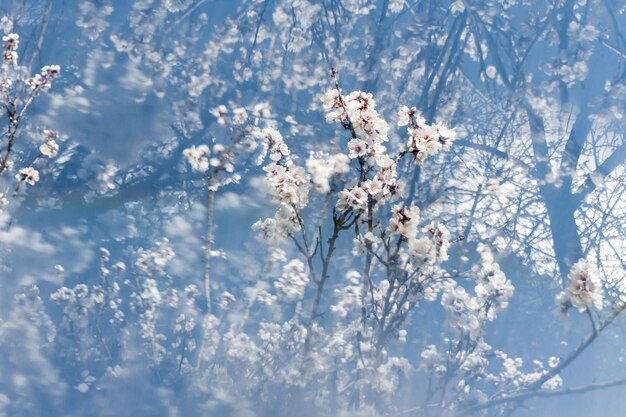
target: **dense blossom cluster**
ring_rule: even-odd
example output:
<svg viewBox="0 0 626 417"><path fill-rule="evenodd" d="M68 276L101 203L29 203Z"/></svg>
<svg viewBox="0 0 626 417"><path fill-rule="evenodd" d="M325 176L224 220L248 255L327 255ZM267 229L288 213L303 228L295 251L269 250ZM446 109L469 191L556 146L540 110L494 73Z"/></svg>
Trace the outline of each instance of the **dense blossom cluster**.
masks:
<svg viewBox="0 0 626 417"><path fill-rule="evenodd" d="M268 151L270 162L262 168L266 173L265 177L271 194L279 209L273 217L257 221L252 227L256 230L260 230L266 240L275 242L285 239L294 232L301 230L298 211L305 207L309 200L309 176L303 168L295 164L291 157L291 153L280 132L272 128L267 128L253 132L255 136L263 141L264 148Z"/></svg>
<svg viewBox="0 0 626 417"><path fill-rule="evenodd" d="M408 138L406 152L412 154L416 163L421 164L430 156L438 154L440 151L449 149L456 136L455 131L446 127L440 123L429 125L423 117L418 114L415 107L411 108L404 106L398 113L398 126L407 126Z"/></svg>
<svg viewBox="0 0 626 417"><path fill-rule="evenodd" d="M309 179L308 176L303 168L295 164L290 156L290 151L283 139L281 133L274 129L266 128L259 133L269 145L269 157L272 162L263 168L266 173L266 178L276 203L282 206L292 207L296 209L300 209L306 206L308 202Z"/></svg>
<svg viewBox="0 0 626 417"><path fill-rule="evenodd" d="M595 69L599 80L605 68L590 66L597 38L602 60L625 56L619 30L623 12L614 1L594 10L588 0L551 2L538 11L521 2L504 1L432 3L425 11L421 2L353 0L318 2L312 0L236 1L215 16L208 1L133 0L120 5L110 0L80 0L75 23L88 38L90 69L70 71L86 78L80 89L97 85L97 73L114 74L122 62L128 84L138 83L156 96L176 137L154 147L165 157L194 138L207 138L209 128L233 134L230 141L192 146L182 152L192 175L184 187L160 187L156 205L168 215L165 234L185 234L185 242L160 240L153 249L137 249L137 224L159 224L140 203L125 204L124 215L139 205L142 212L125 233L115 233L115 249L127 238L132 247L119 251L127 263L111 262L109 250L101 250L100 280L83 272L79 283L71 282L75 268L48 268L65 285L49 297L57 306L49 316L36 286L17 296L7 320L0 320L0 339L7 343L0 394L0 415L44 415L61 404L59 413L130 414L284 416L298 410L307 415L411 415L422 416L509 415L535 394L553 396L575 392L562 387L561 371L575 356L530 361L517 345L508 354L487 344L488 327L507 306L515 290L487 245L473 243L492 241L501 256L521 256L543 274L547 259L565 259L560 273L567 276L568 258L582 242L558 246L561 212L544 214L540 200L553 191L587 204L594 192L610 201L620 190L605 184L605 172L592 172L618 143L588 142L577 126L604 101L612 106L603 113L589 115L595 131L615 122L620 131L625 86L618 75L599 87L604 92L574 114L575 88ZM263 182L277 207L275 215L254 224L271 245L263 265L252 255L265 250L249 243L235 249L230 259L216 259L212 227L225 205L213 194L223 185L238 181L242 138L263 160L270 151ZM61 68L48 65L32 77L28 64L47 30L29 32L27 52L18 54L20 40L10 19L3 16L0 94L10 127L31 127L21 121L29 101L50 87ZM570 269L568 287L556 298L561 307L587 312L596 338L607 324L599 272L581 261ZM358 90L344 96L338 84L321 99L327 120L345 128L331 147L317 141L324 136L306 119L317 104L306 104L328 62L350 71L358 83L381 92L376 104L372 94ZM208 189L204 268L215 278L200 292L191 244L199 217L194 209L192 226L168 218L191 197L190 186L200 182ZM59 153L58 137L47 132L34 151L0 155L0 172L12 171L1 180L32 185L49 169L42 164ZM605 223L620 226L620 210L612 209L601 222L581 205L569 222L581 232L586 252L602 261L609 247L621 259L620 247L605 241ZM123 175L124 163L106 162L96 177L111 195L139 178L173 178L153 164L150 152L135 174ZM264 123L270 114L267 102L250 107L236 101L264 98L291 113L280 121L299 140L288 148L274 123ZM398 115L403 139L399 144L379 109L395 108L408 97L416 99L417 108L402 107ZM453 143L456 134L435 119L453 121L467 137L443 166L427 166ZM10 1L21 31L40 16L28 16L28 2ZM141 402L107 401L114 393L144 385ZM570 162L569 129L584 146L573 168L563 169ZM258 186L254 168L244 167L253 188ZM465 231L469 244L451 237L452 230ZM12 183L0 195L0 207L7 205ZM53 403L42 411L30 408L35 401ZM542 65L519 66L526 55ZM110 94L112 86L100 84L95 93ZM417 308L435 300L441 302L420 312ZM33 163L18 160L28 154L37 155ZM260 205L244 194L241 199L256 208ZM539 62L545 46L550 62ZM310 158L295 155L303 146ZM586 96L592 97L593 86L585 86ZM544 165L553 166L544 181ZM526 141L529 121L532 146ZM571 177L574 187L562 187Z"/></svg>
<svg viewBox="0 0 626 417"><path fill-rule="evenodd" d="M168 264L175 256L175 254L167 238L162 238L155 243L155 248L150 250L142 249L138 251L136 263L135 264L139 272L148 276L158 276L163 275Z"/></svg>
<svg viewBox="0 0 626 417"><path fill-rule="evenodd" d="M131 344L133 332L153 369L173 368L179 377L190 377L200 392L211 395L208 382L217 378L227 384L237 384L239 396L269 399L273 390L327 387L327 380L334 381L330 388L313 389L304 400L327 402L341 390L351 393L340 397L341 407L350 407L350 396L366 391L375 398L394 398L404 380L421 371L437 382L426 396L446 398L455 409L442 404L442 415L455 415L457 408L489 401L488 393L495 387L503 393L534 389L557 390L562 384L557 357L532 362L532 369L525 369L523 360L491 347L485 340L485 327L506 308L514 290L488 246L478 245L480 260L461 277L449 274L445 269L451 244L450 232L441 222L428 218L415 204L405 205L396 191L383 196L381 183L388 184L397 162L384 154L361 153L348 143L344 154L316 154L307 159L307 171L295 164L296 159L277 129L257 129L253 134L270 157L264 168L266 185L278 209L274 217L255 223L272 245L291 240L298 244L301 258L273 245L260 280L239 294L221 289L215 297L220 314L214 314L199 307L204 296L193 283L180 291L167 276L167 268L176 256L168 239L160 239L152 249L139 249L130 272L122 262L111 263L109 250L101 249L100 283L60 287L50 298L64 309L58 339L69 346L78 346L82 361L99 355L112 364L105 375L120 375L129 370L115 364L116 349ZM410 322L419 303L439 300L447 321L441 344L427 344L415 364L407 357L391 355L392 343L405 343L414 330ZM321 240L325 225L312 230L306 210L316 201L309 194L310 186L336 202L332 217L336 235L350 228L354 234L353 260L365 262L365 267L342 263L346 256L332 259L335 236ZM572 270L568 301L575 307L595 305L599 292L587 282L598 282L589 266L579 261ZM186 149L183 154L194 171L204 174L219 166L211 157L225 153L223 147L202 145ZM76 391L86 393L101 382L96 376L87 375L75 382ZM333 282L332 298L323 293L324 280L332 279L331 266L338 272L347 269L344 280ZM324 302L329 314L308 310ZM55 141L56 132L46 132L46 142ZM88 336L96 325L93 337L74 337L76 332ZM392 160L388 166L375 161ZM306 296L311 292L316 294L313 301ZM134 331L121 331L126 326Z"/></svg>
<svg viewBox="0 0 626 417"><path fill-rule="evenodd" d="M381 118L379 114L376 110L376 104L371 93L365 93L361 91L355 91L345 96L341 94L340 89L330 89L322 98L323 107L326 112L326 120L329 122L338 122L347 126L353 130L357 137L352 139L352 145L349 145L351 157L367 155L374 157L378 154L385 151L381 143L387 141L388 127L387 122ZM352 148L360 147L359 152L354 152Z"/></svg>
<svg viewBox="0 0 626 417"><path fill-rule="evenodd" d="M375 210L397 193L399 186L397 179L397 160L389 156L385 144L388 140L388 124L376 110L376 103L371 94L357 91L344 96L338 86L329 90L322 97L323 108L328 122L338 122L352 134L347 144L349 158L358 161L361 174L357 181L347 184L346 188L341 191L336 205L338 210L343 211L366 212Z"/></svg>
<svg viewBox="0 0 626 417"><path fill-rule="evenodd" d="M254 227L264 231L264 237L277 244L289 236L297 243L308 264L296 259L287 262L283 255L278 263L285 262L282 275L274 282L275 296L265 291L258 292L260 304L272 305L272 297L297 302L296 317L302 314L307 286L312 282L322 289L325 282L316 276L312 252L306 234L296 238L295 232L307 226L300 210L310 203L303 186L309 180L315 188L323 193L331 192L334 175L347 185L335 191L335 233L348 222L344 219L354 216L357 223L369 226L365 232L356 233L352 255L367 258L364 274L352 269L347 272L346 281L333 290L334 300L329 309L337 321L344 323L339 344L338 335L325 334L316 314L316 300L304 342L313 355L310 360L323 361L326 354L334 355L334 364L349 364L355 348L345 350L351 339L356 338L356 376L339 366L339 371L346 384L353 378L358 385L382 394L397 390L399 380L415 370L405 358L390 356L385 347L389 340L406 341L408 332L404 327L412 311L419 302L440 299L450 333L443 342L450 350L440 353L435 345L430 345L422 354L421 369L432 371L443 380L456 379L453 385L460 401L486 400L485 393L468 381L471 375L483 375L484 381L507 386L512 390L524 389L540 383L542 389L557 389L561 383L560 375L536 361L537 370L525 372L519 359L511 360L502 352L493 350L484 340L485 327L505 309L514 292L513 286L499 267L491 250L484 244L477 247L481 259L467 274L474 283L472 293L462 281L447 276L441 266L448 260L451 241L449 229L438 221L425 221L418 206L397 203L397 191L392 192L388 182L396 178L395 167L402 156L412 154L421 163L426 157L448 147L454 135L439 125L427 126L412 113L405 122L413 132L413 142L394 159L385 154L386 125L375 120L380 117L374 110L375 104L371 95L358 92L345 97L336 89L328 92L323 99L327 120L340 123L352 133L343 156L311 157L307 163L311 178L305 177L292 163L291 154L277 130L266 129L258 136L266 142L271 162L266 168L266 181L279 208L275 217L257 222ZM502 361L501 373L487 372L488 367L496 365L493 356ZM435 144L418 151L416 141L429 142L431 133ZM390 217L379 216L376 209L390 204ZM352 178L347 165L355 162L356 178ZM290 383L299 386L305 382L299 377ZM328 261L322 251L322 271ZM333 354L329 352L329 346L337 346ZM263 332L263 340L271 340Z"/></svg>

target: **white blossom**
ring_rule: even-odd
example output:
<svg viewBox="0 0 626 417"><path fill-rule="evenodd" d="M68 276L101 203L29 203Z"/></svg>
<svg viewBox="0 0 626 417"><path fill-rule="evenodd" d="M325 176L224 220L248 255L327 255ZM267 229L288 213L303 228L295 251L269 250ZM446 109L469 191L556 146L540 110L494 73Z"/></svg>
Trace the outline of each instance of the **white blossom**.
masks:
<svg viewBox="0 0 626 417"><path fill-rule="evenodd" d="M136 267L143 273L150 276L155 275L163 275L168 264L174 258L175 254L169 243L168 238L161 238L156 243L155 247L151 250L141 249L138 252L137 259L135 263Z"/></svg>
<svg viewBox="0 0 626 417"><path fill-rule="evenodd" d="M280 278L274 282L274 286L281 297L288 301L298 301L304 295L304 291L309 280L305 265L299 259L295 259L287 263L283 268L283 272Z"/></svg>
<svg viewBox="0 0 626 417"><path fill-rule="evenodd" d="M569 275L569 287L556 296L557 304L564 308L570 305L582 312L588 309L593 308L599 310L603 308L602 284L600 279L599 272L589 263L585 260L581 259L572 266Z"/></svg>
<svg viewBox="0 0 626 417"><path fill-rule="evenodd" d="M192 169L201 173L205 173L209 168L209 159L208 157L210 153L208 146L203 144L198 146L192 146L188 148L183 151L183 155L187 161L190 165Z"/></svg>
<svg viewBox="0 0 626 417"><path fill-rule="evenodd" d="M39 180L39 172L31 167L26 167L28 168L23 168L18 171L16 178L20 181L30 185L35 185Z"/></svg>
<svg viewBox="0 0 626 417"><path fill-rule="evenodd" d="M42 155L46 156L51 158L52 157L56 156L59 150L59 146L56 141L52 140L47 140L44 144L40 145L39 149Z"/></svg>

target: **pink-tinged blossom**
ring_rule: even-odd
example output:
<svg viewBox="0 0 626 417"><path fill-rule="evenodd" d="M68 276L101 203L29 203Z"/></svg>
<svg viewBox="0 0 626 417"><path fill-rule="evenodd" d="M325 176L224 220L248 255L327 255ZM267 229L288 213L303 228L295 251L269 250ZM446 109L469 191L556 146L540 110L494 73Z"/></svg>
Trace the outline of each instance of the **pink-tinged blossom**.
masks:
<svg viewBox="0 0 626 417"><path fill-rule="evenodd" d="M31 89L32 90L40 89L42 90L46 90L50 87L50 83L44 78L39 74L34 75L36 76L30 78L27 80L27 84Z"/></svg>
<svg viewBox="0 0 626 417"><path fill-rule="evenodd" d="M41 70L41 75L46 78L49 79L53 79L57 78L60 74L61 67L58 65L45 65Z"/></svg>
<svg viewBox="0 0 626 417"><path fill-rule="evenodd" d="M51 86L51 81L57 78L60 74L60 66L56 65L45 65L42 69L40 74L36 74L32 77L27 79L26 83L33 91L38 89L44 91L48 90Z"/></svg>
<svg viewBox="0 0 626 417"><path fill-rule="evenodd" d="M302 209L308 203L308 179L305 170L301 167L296 166L293 162L289 161L285 165L273 164L264 167L266 173L266 178L275 201L280 204L291 205Z"/></svg>
<svg viewBox="0 0 626 417"><path fill-rule="evenodd" d="M444 261L448 259L448 249L450 245L450 234L448 230L445 225L437 223L432 223L425 228L426 233L432 237L432 241L436 252L436 258L440 261Z"/></svg>
<svg viewBox="0 0 626 417"><path fill-rule="evenodd" d="M7 50L17 50L19 46L19 35L15 33L10 33L2 37L3 42L5 42L3 48Z"/></svg>
<svg viewBox="0 0 626 417"><path fill-rule="evenodd" d="M261 231L265 240L274 243L278 243L300 228L297 210L306 207L308 203L309 178L305 170L293 162L290 156L290 150L277 130L270 128L259 130L254 130L253 135L263 141L269 154L271 160L263 169L266 173L265 180L275 203L279 206L274 217L258 221L253 225L253 229Z"/></svg>
<svg viewBox="0 0 626 417"><path fill-rule="evenodd" d="M603 308L602 284L600 279L599 272L589 263L585 260L581 259L572 266L569 275L569 287L556 296L556 300L559 306L566 309L569 305L583 312L587 309L593 308L599 310Z"/></svg>
<svg viewBox="0 0 626 417"><path fill-rule="evenodd" d="M456 138L456 132L453 128L448 128L443 122L438 122L433 126L439 135L439 141L441 145L442 149L446 151L450 149L451 145Z"/></svg>
<svg viewBox="0 0 626 417"><path fill-rule="evenodd" d="M376 104L373 98L372 94L359 91L352 92L345 97L336 89L331 89L321 97L323 108L326 113L326 118L327 122L338 122L352 129L358 138L367 141L373 141L368 148L372 151L376 150L375 142L379 141L382 142L387 140L388 129L388 125L380 116L376 110Z"/></svg>
<svg viewBox="0 0 626 417"><path fill-rule="evenodd" d="M3 63L16 63L18 58L17 50L19 45L19 35L15 33L10 33L2 37L4 43L3 48L4 49L3 54Z"/></svg>
<svg viewBox="0 0 626 417"><path fill-rule="evenodd" d="M352 210L356 212L363 211L367 210L368 200L368 195L366 191L359 187L352 187L354 188L342 190L339 194L339 198L336 206L339 211L343 211Z"/></svg>
<svg viewBox="0 0 626 417"><path fill-rule="evenodd" d="M35 185L39 180L39 172L31 167L26 167L28 168L23 168L18 171L16 178L20 181L30 185Z"/></svg>
<svg viewBox="0 0 626 417"><path fill-rule="evenodd" d="M330 123L335 122L343 123L346 119L345 109L344 111L345 104L342 96L337 89L330 89L321 97L323 109L326 113L326 121Z"/></svg>
<svg viewBox="0 0 626 417"><path fill-rule="evenodd" d="M380 180L379 176L375 176L373 179L364 181L361 187L371 196L376 197L382 193L386 184Z"/></svg>
<svg viewBox="0 0 626 417"><path fill-rule="evenodd" d="M53 140L47 140L44 144L40 145L39 149L42 155L46 156L51 158L57 155L59 150L59 146L57 142Z"/></svg>
<svg viewBox="0 0 626 417"><path fill-rule="evenodd" d="M8 50L3 52L3 62L6 63L16 63L18 58L18 53L15 51Z"/></svg>
<svg viewBox="0 0 626 417"><path fill-rule="evenodd" d="M443 123L438 123L431 125L427 124L425 119L418 114L415 107L410 108L404 105L398 113L398 126L407 126L408 139L406 146L405 153L413 155L415 163L421 164L430 156L438 154L440 151L449 149L456 136L454 129L449 129Z"/></svg>
<svg viewBox="0 0 626 417"><path fill-rule="evenodd" d="M43 130L44 139L47 140L54 140L59 138L60 137L59 132L58 132L54 130L47 129Z"/></svg>
<svg viewBox="0 0 626 417"><path fill-rule="evenodd" d="M348 142L349 154L349 158L353 159L364 156L368 153L368 148L366 142L360 139L352 139Z"/></svg>
<svg viewBox="0 0 626 417"><path fill-rule="evenodd" d="M406 239L414 238L417 232L420 218L420 211L418 207L414 205L407 207L397 204L392 207L392 216L389 222L388 229L391 233L396 233Z"/></svg>

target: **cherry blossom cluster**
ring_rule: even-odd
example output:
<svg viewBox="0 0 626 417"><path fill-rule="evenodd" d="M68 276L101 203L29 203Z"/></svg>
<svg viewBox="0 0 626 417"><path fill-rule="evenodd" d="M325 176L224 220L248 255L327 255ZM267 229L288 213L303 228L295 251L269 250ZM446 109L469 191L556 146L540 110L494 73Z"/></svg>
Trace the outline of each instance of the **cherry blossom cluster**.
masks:
<svg viewBox="0 0 626 417"><path fill-rule="evenodd" d="M230 122L235 125L242 125L247 122L250 116L248 110L243 107L234 107L229 110L225 105L222 104L210 110L210 114L214 116L220 125L225 125ZM267 102L262 102L254 105L250 110L252 117L260 119L266 119L271 117L269 105Z"/></svg>
<svg viewBox="0 0 626 417"><path fill-rule="evenodd" d="M407 126L408 138L405 152L413 155L415 163L420 164L424 162L428 157L438 154L440 151L449 149L456 136L455 131L446 127L440 123L429 125L423 117L419 115L415 107L409 108L404 105L398 113L398 126Z"/></svg>
<svg viewBox="0 0 626 417"><path fill-rule="evenodd" d="M15 33L10 33L2 37L2 41L4 42L3 49L3 63L17 63L18 57L17 51L19 44L19 35Z"/></svg>
<svg viewBox="0 0 626 417"><path fill-rule="evenodd" d="M140 272L148 276L160 276L165 274L165 270L170 261L176 256L167 238L160 238L155 244L155 248L148 250L143 248L138 251L137 258L135 265ZM146 291L150 291L149 287Z"/></svg>
<svg viewBox="0 0 626 417"><path fill-rule="evenodd" d="M425 231L433 237L431 239L437 259L444 261L448 259L448 249L450 245L450 234L448 230L445 225L438 223L433 222L425 228Z"/></svg>
<svg viewBox="0 0 626 417"><path fill-rule="evenodd" d="M215 191L222 186L239 182L241 177L236 171L232 162L233 152L226 152L222 144L217 144L213 146L213 157L208 158L208 164L211 169L207 169L203 174L203 178L209 190ZM187 159L193 169L201 173L205 166L204 158L206 154L204 154L203 145L201 145L187 155ZM218 175L225 173L227 175Z"/></svg>
<svg viewBox="0 0 626 417"><path fill-rule="evenodd" d="M524 360L519 357L512 357L500 350L493 350L487 344L487 350L483 353L496 359L497 363L493 372L483 370L484 380L504 388L514 391L530 387L542 380L541 389L549 391L559 388L563 382L562 378L551 370L559 365L560 359L557 357L550 357L547 361L547 366L541 360L533 360L532 365L533 369L529 371L524 371ZM471 388L465 382L463 387L466 392Z"/></svg>
<svg viewBox="0 0 626 417"><path fill-rule="evenodd" d="M183 151L183 155L193 170L203 174L207 173L211 169L217 172L222 170L228 173L233 173L235 168L231 161L231 156L226 150L225 146L219 143L213 145L211 150L208 145L203 144L198 146L191 146Z"/></svg>
<svg viewBox="0 0 626 417"><path fill-rule="evenodd" d="M407 242L407 247L410 255L417 265L441 263L449 258L447 252L450 245L450 234L447 228L442 224L432 222L428 225L420 228L420 211L418 207L414 205L407 207L396 203L391 210L391 216L386 230L392 235L399 235L403 241Z"/></svg>
<svg viewBox="0 0 626 417"><path fill-rule="evenodd" d="M481 323L478 316L475 312L479 310L480 306L477 300L468 293L465 288L451 281L449 281L444 289L441 299L441 303L445 311L448 325L459 335L466 335L475 341L481 334Z"/></svg>
<svg viewBox="0 0 626 417"><path fill-rule="evenodd" d="M359 91L355 91L345 96L338 87L328 90L321 99L327 122L339 122L353 135L348 142L348 158L359 160L361 175L357 183L349 186L341 192L336 206L340 210L366 211L370 205L374 207L381 204L388 198L396 193L398 187L397 182L396 161L386 154L387 149L384 143L388 141L388 124L376 110L376 103L371 94Z"/></svg>
<svg viewBox="0 0 626 417"><path fill-rule="evenodd" d="M384 152L384 148L381 148L383 142L387 141L388 127L387 122L381 118L379 114L376 110L376 104L371 93L367 93L360 91L355 91L345 96L342 95L340 90L335 88L330 90L322 96L322 100L323 108L326 112L326 120L329 122L338 122L353 130L358 139L353 138L355 141L351 147L351 156L355 157L367 155L374 157L378 154ZM358 151L352 149L359 147Z"/></svg>
<svg viewBox="0 0 626 417"><path fill-rule="evenodd" d="M40 156L51 158L57 155L59 150L59 145L56 141L59 137L59 133L52 130L44 130L43 138L45 142L39 148L40 155L35 160L32 165L19 170L15 177L20 183L24 183L33 186L39 181L40 177L39 171L32 166L38 160Z"/></svg>
<svg viewBox="0 0 626 417"><path fill-rule="evenodd" d="M366 179L360 178L357 184L347 187L340 192L337 204L337 209L341 211L351 210L357 212L362 212L369 211L371 206L372 212L379 208L398 192L399 186L397 179L396 163L386 155L379 155L374 166L367 166L364 161L361 170L364 173L374 173L372 177Z"/></svg>
<svg viewBox="0 0 626 417"><path fill-rule="evenodd" d="M56 79L60 74L61 67L57 65L46 65L41 69L40 73L36 74L32 77L27 80L26 82L33 92L36 93L41 90L45 91L49 89L52 84L52 80Z"/></svg>
<svg viewBox="0 0 626 417"><path fill-rule="evenodd" d="M41 144L39 148L40 153L44 156L51 158L57 155L59 151L59 146L56 141L59 137L59 133L55 131L51 130L43 130L45 143Z"/></svg>
<svg viewBox="0 0 626 417"><path fill-rule="evenodd" d="M268 128L262 132L269 145L269 156L273 163L268 164L263 168L266 173L266 177L271 191L276 203L286 206L291 206L299 209L305 207L308 202L309 179L304 169L296 165L292 160L290 156L290 150L284 142L280 133L276 130Z"/></svg>
<svg viewBox="0 0 626 417"><path fill-rule="evenodd" d="M397 204L392 207L392 218L389 220L388 229L391 233L395 233L408 240L414 238L416 235L418 230L420 219L420 211L418 207L414 205L407 207Z"/></svg>
<svg viewBox="0 0 626 417"><path fill-rule="evenodd" d="M291 153L280 132L271 128L254 131L254 135L264 141L271 161L263 169L266 173L265 177L271 194L275 202L278 206L278 210L274 217L259 221L252 226L256 230L261 230L265 238L269 240L283 239L293 232L300 229L297 210L304 208L309 202L309 177L304 168L295 164L291 157Z"/></svg>
<svg viewBox="0 0 626 417"><path fill-rule="evenodd" d="M514 287L501 270L499 266L495 261L491 250L486 246L481 244L478 249L482 261L471 271L476 277L476 283L474 287L475 296L471 296L462 286L450 281L445 285L441 301L446 312L449 325L460 334L465 334L475 340L480 336L486 321L492 321L496 318L498 313L505 309L508 305L508 301L514 292Z"/></svg>
<svg viewBox="0 0 626 417"><path fill-rule="evenodd" d="M224 105L220 105L210 111L216 118L219 124L225 124L229 122L232 126L230 140L222 143L193 145L183 150L183 155L192 170L201 174L208 189L212 192L217 191L220 187L240 181L241 176L236 170L235 164L239 156L251 153L259 148L258 135L264 136L256 126L260 120L271 117L267 103L261 103L252 107L251 111L253 118L249 117L247 109L242 107L230 110ZM263 149L259 158L263 158L267 148ZM230 111L233 117L227 117ZM261 145L267 146L267 144L261 143Z"/></svg>
<svg viewBox="0 0 626 417"><path fill-rule="evenodd" d="M336 207L340 211L346 211L351 210L357 212L363 212L367 211L368 207L369 195L364 189L358 186L354 186L354 187L342 190L339 194L339 196Z"/></svg>
<svg viewBox="0 0 626 417"><path fill-rule="evenodd" d="M556 301L561 309L566 310L570 307L576 308L581 312L590 309L602 310L603 306L602 284L599 273L590 263L583 259L581 259L572 266L569 275L569 286L556 296Z"/></svg>
<svg viewBox="0 0 626 417"><path fill-rule="evenodd" d="M14 145L18 138L21 125L26 112L39 92L49 88L52 80L58 77L60 73L60 67L56 65L47 65L43 67L41 73L25 80L26 68L19 67L17 62L20 39L19 35L15 33L7 33L13 25L7 17L3 17L0 21L3 22L4 30L7 34L2 37L3 64L0 70L0 98L4 102L3 107L6 111L8 122L5 134L7 144L0 158L0 176L6 171L11 171L17 162L13 159L16 147ZM20 168L14 176L18 182L12 197L17 195L22 184L33 186L40 180L40 173L36 167L36 163L43 157L51 158L57 155L60 148L58 143L59 135L56 131L44 130L43 135L44 143L39 146L39 152L34 159ZM8 205L9 200L6 194L2 192L0 209ZM25 84L32 87L30 94L26 92L26 97L20 97L26 89L20 87Z"/></svg>
<svg viewBox="0 0 626 417"><path fill-rule="evenodd" d="M514 290L487 247L479 244L480 262L466 274L446 266L452 241L447 227L410 202L401 205L403 185L396 168L403 156L410 154L417 165L447 149L456 136L442 124L427 124L414 108L403 107L398 125L407 127L408 143L394 150L387 140L388 125L378 113L372 94L356 91L344 96L338 86L322 97L327 121L341 124L351 135L341 144L344 154L315 153L307 161L303 170L276 130L263 131L258 137L270 152L265 179L278 210L274 217L254 224L271 241L287 238L310 244L296 255L272 248L269 265L246 287L229 286L227 292L218 277L224 270L211 271L218 279L212 282L219 313L204 308L200 292L194 284L185 285L185 302L165 272L174 255L168 242L158 241L156 249L140 249L125 284L132 291L130 309L140 319L119 332L102 329L101 312L124 304L115 276L127 272L124 263L109 265L109 252L102 250L101 283L64 288L53 294L56 301L73 305L65 312L77 324L59 328L69 341L60 351L102 353L99 363L110 363L115 377L123 373L115 363L138 368L130 342L138 334L155 366L152 379L176 380L175 395L187 395L187 386L210 407L228 409L219 402L228 400L241 415L287 415L294 395L299 404L322 405L336 415L400 415L407 378L419 368L430 373L422 407L407 411L417 415L474 415L483 411L463 413L462 407L484 404L540 383L543 389L557 389L562 382L554 370L560 358L532 362L533 369L525 372L523 359L493 349L483 340L484 327L506 308ZM401 77L407 81L405 92L415 90L414 71L423 72L421 47L407 49L401 41L392 55L376 49L387 42L378 30L408 14L413 21L416 15L406 0L385 1L382 10L369 0L344 0L321 5L309 0L246 1L209 42L200 30L209 21L202 8L206 2L137 0L128 5L132 35L125 40L116 35L109 36L118 52L127 53L132 64L151 74L158 96L172 100L175 117L197 130L203 128L199 108L206 90L219 100L231 79L221 79L217 68L230 53L238 57L231 75L263 93L279 83L305 91L316 83L302 68L314 61L306 48L318 40L322 49L336 48L331 58L340 65L356 67L356 79L368 78L362 70L387 71L374 62L355 66L352 54L342 53L355 46L372 45L375 57L384 56L393 78L381 77L391 86ZM451 331L440 346L428 345L420 356L394 357L392 341L405 342L412 331L410 342L420 344L428 328L421 315L410 316L419 301L435 301L439 296ZM431 35L428 24L441 26L437 14L456 19L464 52L480 63L488 45L462 27L463 0L429 14L424 30L405 32L399 23L393 33L399 38L408 33L419 45L453 38ZM187 162L215 192L214 174L234 171L232 153L220 144L193 146L182 152ZM573 267L569 287L559 297L559 304L584 310L602 305L601 285L587 269ZM95 41L106 28L113 9L106 0L94 5L83 1L77 24ZM243 126L269 111L263 104L252 109L230 104L209 109L219 125ZM28 81L32 93L47 89L59 68L48 67ZM446 78L437 63L428 75L442 91L455 90L454 77ZM583 64L556 72L566 84L587 73ZM18 35L12 40L4 37L5 62L17 63ZM32 166L19 171L18 181L34 185L40 174ZM83 394L100 381L83 372L76 390ZM58 143L51 137L38 148L43 157L58 154ZM323 196L323 208L334 206L331 219L323 216L332 210L319 210L308 191L311 186ZM593 25L583 30L570 23L568 36L595 37ZM0 80L0 97L8 97L12 80ZM109 354L102 333L118 336ZM491 64L483 71L489 79L502 79ZM168 32L181 23L187 26L183 38ZM478 10L470 19L477 24L491 16ZM167 407L169 389L157 389L160 401ZM497 195L507 191L491 181L486 188ZM354 237L353 257L342 243ZM430 97L439 111L448 112L437 98ZM334 28L336 36L323 36L327 25ZM24 303L39 299L33 295L19 298ZM8 400L1 392L0 415ZM212 236L210 232L205 242L210 256ZM477 388L492 382L491 392ZM494 10L507 10L509 6L495 5ZM449 59L453 76L456 60ZM260 408L270 403L270 414ZM320 309L310 308L321 299ZM203 52L196 46L206 42ZM193 414L191 403L184 408Z"/></svg>
<svg viewBox="0 0 626 417"><path fill-rule="evenodd" d="M499 265L495 260L493 255L489 247L483 244L479 244L477 249L481 257L477 277L477 283L475 287L475 291L478 304L482 306L480 315L489 321L493 321L499 313L508 307L508 301L512 296L514 292L514 288L512 284L501 270Z"/></svg>

